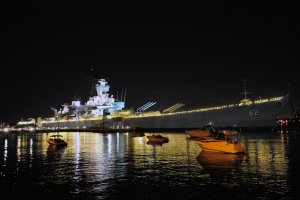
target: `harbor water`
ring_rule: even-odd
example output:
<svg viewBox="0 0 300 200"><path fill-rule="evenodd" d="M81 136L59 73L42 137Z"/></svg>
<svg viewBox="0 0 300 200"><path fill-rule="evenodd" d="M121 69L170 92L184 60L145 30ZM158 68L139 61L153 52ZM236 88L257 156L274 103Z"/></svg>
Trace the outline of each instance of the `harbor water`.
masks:
<svg viewBox="0 0 300 200"><path fill-rule="evenodd" d="M300 195L299 187L300 151L300 134L280 132L276 133L266 132L241 132L240 139L245 145L247 150L246 154L224 154L202 151L195 141L188 138L185 133L161 133L161 135L168 137L170 141L161 145L157 144L149 144L146 136L153 133L145 133L145 137L133 137L128 133L95 133L61 132L68 144L66 147L49 146L47 140L51 134L41 133L0 133L0 185L1 195L11 198L20 197L24 198L77 199L158 199L166 198L187 199L241 198L252 199L261 198L274 199L293 199Z"/></svg>

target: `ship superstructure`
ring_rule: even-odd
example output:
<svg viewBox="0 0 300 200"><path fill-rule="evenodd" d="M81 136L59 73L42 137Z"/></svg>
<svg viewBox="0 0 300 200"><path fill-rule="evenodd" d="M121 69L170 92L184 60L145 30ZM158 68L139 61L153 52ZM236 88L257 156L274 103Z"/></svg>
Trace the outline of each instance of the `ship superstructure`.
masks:
<svg viewBox="0 0 300 200"><path fill-rule="evenodd" d="M116 101L112 94L109 97L109 91L110 87L105 79L98 79L95 87L97 94L96 96L91 96L85 104L81 104L81 102L79 101L72 101L71 105L70 105L66 103L64 104L62 109L60 109L57 113L54 108L53 111L54 109L56 115L56 119L62 118L67 119L74 118L78 119L82 117L97 117L101 116L105 114L111 114L123 109L125 105L125 103L121 101Z"/></svg>

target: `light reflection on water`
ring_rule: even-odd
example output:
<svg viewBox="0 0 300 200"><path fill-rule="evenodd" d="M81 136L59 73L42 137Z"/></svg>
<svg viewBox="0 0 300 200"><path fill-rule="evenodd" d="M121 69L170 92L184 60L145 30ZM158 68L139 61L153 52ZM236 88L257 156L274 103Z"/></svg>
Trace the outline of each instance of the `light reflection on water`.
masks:
<svg viewBox="0 0 300 200"><path fill-rule="evenodd" d="M10 195L24 194L32 192L50 197L60 194L61 197L74 199L83 197L104 199L121 198L125 196L129 198L146 198L179 197L187 199L235 197L244 198L259 198L272 197L279 198L294 197L296 193L295 188L298 181L295 177L299 166L297 157L299 150L299 135L280 133L242 133L241 138L247 149L246 155L236 155L202 151L195 141L191 140L183 133L160 133L169 138L169 143L159 144L149 143L146 137L149 133L142 137L132 137L127 133L113 133L109 134L95 133L60 133L68 143L67 147L48 146L46 139L52 134L0 134L0 187Z"/></svg>

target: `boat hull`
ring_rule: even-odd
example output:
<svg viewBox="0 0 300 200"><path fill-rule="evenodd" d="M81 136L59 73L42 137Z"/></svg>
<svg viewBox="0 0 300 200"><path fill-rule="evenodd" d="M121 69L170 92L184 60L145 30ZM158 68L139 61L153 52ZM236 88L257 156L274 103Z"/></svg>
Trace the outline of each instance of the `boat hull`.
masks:
<svg viewBox="0 0 300 200"><path fill-rule="evenodd" d="M197 144L203 149L208 151L212 151L228 153L234 153L232 154L239 153L245 153L246 151L244 144L239 142L236 143L232 142L225 141L219 140L204 140L200 141L197 141Z"/></svg>
<svg viewBox="0 0 300 200"><path fill-rule="evenodd" d="M147 137L149 141L150 142L165 143L169 141L169 139L165 137L150 136L147 136Z"/></svg>
<svg viewBox="0 0 300 200"><path fill-rule="evenodd" d="M66 142L62 140L58 141L54 139L48 139L47 141L49 145L65 146L68 144Z"/></svg>
<svg viewBox="0 0 300 200"><path fill-rule="evenodd" d="M129 133L131 137L142 137L146 135L142 132L131 132Z"/></svg>
<svg viewBox="0 0 300 200"><path fill-rule="evenodd" d="M283 118L287 115L290 117L292 116L292 110L288 104L284 105L280 102L273 101L275 102L271 102L254 105L243 106L239 106L230 108L205 111L201 112L183 112L166 115L157 116L140 118L136 118L124 119L123 122L124 126L147 128L166 128L164 129L173 128L200 128L207 125L212 125L215 127L242 127L246 128L251 127L259 127L263 128L268 127L275 127L278 119Z"/></svg>

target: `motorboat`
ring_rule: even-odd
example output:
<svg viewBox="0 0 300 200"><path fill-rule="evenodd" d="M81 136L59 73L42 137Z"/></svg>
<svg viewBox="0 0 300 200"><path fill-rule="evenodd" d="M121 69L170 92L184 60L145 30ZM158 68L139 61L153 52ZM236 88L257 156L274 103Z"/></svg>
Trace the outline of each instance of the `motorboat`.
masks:
<svg viewBox="0 0 300 200"><path fill-rule="evenodd" d="M168 142L170 140L168 138L161 135L149 135L151 136L147 136L147 137L149 141L149 142L153 142L164 143Z"/></svg>
<svg viewBox="0 0 300 200"><path fill-rule="evenodd" d="M184 131L192 138L194 138L205 139L211 136L211 135L209 130L205 130L198 129L194 130Z"/></svg>
<svg viewBox="0 0 300 200"><path fill-rule="evenodd" d="M205 126L201 129L197 129L184 131L186 132L184 133L187 133L191 138L196 139L207 139L212 138L212 134L216 133L216 129L215 131L214 127L210 126Z"/></svg>
<svg viewBox="0 0 300 200"><path fill-rule="evenodd" d="M57 135L53 135L49 137L51 138L47 139L48 144L52 145L56 145L65 146L67 145L67 142L62 139L63 136L58 134Z"/></svg>
<svg viewBox="0 0 300 200"><path fill-rule="evenodd" d="M238 135L237 131L225 130L225 131L218 133L220 134L218 135L223 134L224 137L218 137L218 139L209 139L201 140L197 141L197 144L204 150L210 151L214 151L228 153L245 153L246 151L245 145L242 143L238 141Z"/></svg>
<svg viewBox="0 0 300 200"><path fill-rule="evenodd" d="M134 131L135 132L131 132L129 133L131 137L142 137L146 135L142 132L138 132Z"/></svg>

